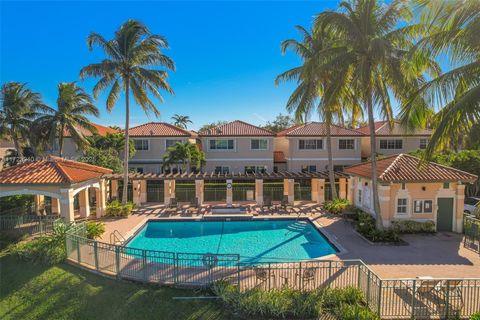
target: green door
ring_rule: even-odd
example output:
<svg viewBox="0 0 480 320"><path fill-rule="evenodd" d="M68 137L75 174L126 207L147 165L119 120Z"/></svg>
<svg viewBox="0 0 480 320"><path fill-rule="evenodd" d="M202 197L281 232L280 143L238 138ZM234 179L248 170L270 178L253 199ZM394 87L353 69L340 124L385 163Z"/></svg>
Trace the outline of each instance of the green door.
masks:
<svg viewBox="0 0 480 320"><path fill-rule="evenodd" d="M438 207L437 216L437 231L452 231L453 227L453 215L454 213L453 198L439 198L437 203Z"/></svg>

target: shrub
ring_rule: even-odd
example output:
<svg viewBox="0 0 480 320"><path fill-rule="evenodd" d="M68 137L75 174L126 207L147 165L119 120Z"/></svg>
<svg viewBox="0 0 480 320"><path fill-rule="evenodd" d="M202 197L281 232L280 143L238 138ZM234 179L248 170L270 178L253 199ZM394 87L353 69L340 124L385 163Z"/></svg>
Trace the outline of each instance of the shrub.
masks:
<svg viewBox="0 0 480 320"><path fill-rule="evenodd" d="M350 202L348 200L344 199L337 198L335 199L330 201L326 201L323 206L324 209L329 212L333 214L339 214L341 213L350 206Z"/></svg>
<svg viewBox="0 0 480 320"><path fill-rule="evenodd" d="M373 242L391 242L393 243L400 242L400 238L398 233L394 229L378 230L376 227L376 220L369 214L364 212L358 213L358 220L356 224L356 230L366 238Z"/></svg>
<svg viewBox="0 0 480 320"><path fill-rule="evenodd" d="M472 315L470 319L471 320L480 320L480 312L477 312L473 314Z"/></svg>
<svg viewBox="0 0 480 320"><path fill-rule="evenodd" d="M343 314L348 319L352 319L356 316L360 319L370 320L377 319L374 313L364 307L364 300L362 292L359 289L350 287L342 289L322 289L310 291L303 291L286 288L278 289L267 291L257 288L252 289L242 293L238 291L236 287L226 282L222 281L215 284L214 289L215 294L221 298L224 303L236 313L245 318L282 319L316 319L324 313L337 314L339 315L338 319L344 319ZM347 309L344 305L355 307L355 309ZM353 317L348 317L351 313Z"/></svg>
<svg viewBox="0 0 480 320"><path fill-rule="evenodd" d="M400 220L398 221L392 221L392 229L396 232L402 234L425 233L436 233L435 224L433 221L420 222L411 220Z"/></svg>
<svg viewBox="0 0 480 320"><path fill-rule="evenodd" d="M376 313L375 313L367 307L358 305L342 304L335 309L333 313L337 316L338 319L347 320L381 320Z"/></svg>
<svg viewBox="0 0 480 320"><path fill-rule="evenodd" d="M114 200L107 204L106 209L106 216L119 217L126 217L130 215L135 207L135 204L131 202L127 202L124 206L120 201Z"/></svg>
<svg viewBox="0 0 480 320"><path fill-rule="evenodd" d="M100 237L105 231L105 224L101 222L88 221L86 224L86 228L87 238L91 239L95 239Z"/></svg>

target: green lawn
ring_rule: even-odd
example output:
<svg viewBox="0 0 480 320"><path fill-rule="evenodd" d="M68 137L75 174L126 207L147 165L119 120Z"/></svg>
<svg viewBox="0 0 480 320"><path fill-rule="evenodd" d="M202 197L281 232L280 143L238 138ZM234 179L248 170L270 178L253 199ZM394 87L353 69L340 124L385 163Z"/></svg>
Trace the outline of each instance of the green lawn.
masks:
<svg viewBox="0 0 480 320"><path fill-rule="evenodd" d="M216 300L174 300L173 297L202 295L189 290L172 289L113 280L64 264L54 266L34 265L0 253L0 319L23 319L146 319L231 319L231 317Z"/></svg>

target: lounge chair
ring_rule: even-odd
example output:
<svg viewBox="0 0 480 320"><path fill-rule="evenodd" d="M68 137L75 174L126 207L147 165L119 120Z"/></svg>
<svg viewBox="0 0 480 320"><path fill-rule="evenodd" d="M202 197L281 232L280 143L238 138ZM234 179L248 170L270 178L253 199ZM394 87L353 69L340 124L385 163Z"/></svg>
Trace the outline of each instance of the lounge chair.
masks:
<svg viewBox="0 0 480 320"><path fill-rule="evenodd" d="M288 209L293 209L293 206L289 203L288 198L288 196L286 195L284 195L281 202L280 207L282 207L287 213L289 212Z"/></svg>
<svg viewBox="0 0 480 320"><path fill-rule="evenodd" d="M174 208L175 209L179 208L178 207L178 203L176 198L171 198L169 204L168 202L168 206L166 206L170 209Z"/></svg>

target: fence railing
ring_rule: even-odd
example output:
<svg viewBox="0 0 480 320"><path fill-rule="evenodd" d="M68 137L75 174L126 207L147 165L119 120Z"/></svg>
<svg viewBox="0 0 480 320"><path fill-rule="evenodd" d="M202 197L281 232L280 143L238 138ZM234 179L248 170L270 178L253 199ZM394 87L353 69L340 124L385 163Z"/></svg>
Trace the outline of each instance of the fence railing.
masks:
<svg viewBox="0 0 480 320"><path fill-rule="evenodd" d="M464 235L464 247L477 252L480 254L480 220L468 215L464 215L463 225Z"/></svg>
<svg viewBox="0 0 480 320"><path fill-rule="evenodd" d="M219 280L227 280L237 285L242 292L256 287L268 290L284 288L291 288L301 290L314 290L324 288L339 288L354 287L360 289L364 295L367 306L377 313L383 319L430 319L467 318L472 314L480 310L480 279L382 279L360 260L345 260L341 261L319 260L296 262L243 262L238 254L212 254L182 253L137 249L124 246L103 243L85 238L85 224L81 223L68 230L66 238L67 257L69 261L97 271L124 279L170 285L198 287L207 287Z"/></svg>
<svg viewBox="0 0 480 320"><path fill-rule="evenodd" d="M15 232L20 234L24 234L33 235L38 234L47 233L52 231L55 223L62 220L59 216L55 215L48 216L24 215L2 215L0 218L0 230L6 232Z"/></svg>
<svg viewBox="0 0 480 320"><path fill-rule="evenodd" d="M297 185L297 183L294 187L294 199L300 201L311 201L312 197L311 198L312 191L311 186L305 186Z"/></svg>

